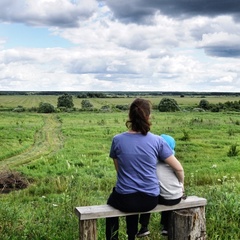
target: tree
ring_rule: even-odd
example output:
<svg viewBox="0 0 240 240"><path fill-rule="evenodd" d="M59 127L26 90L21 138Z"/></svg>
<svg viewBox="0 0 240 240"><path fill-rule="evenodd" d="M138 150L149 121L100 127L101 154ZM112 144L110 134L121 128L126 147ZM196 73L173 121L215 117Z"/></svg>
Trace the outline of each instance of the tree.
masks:
<svg viewBox="0 0 240 240"><path fill-rule="evenodd" d="M44 103L42 101L39 105L38 112L41 113L50 113L55 112L54 106L48 103Z"/></svg>
<svg viewBox="0 0 240 240"><path fill-rule="evenodd" d="M74 104L73 105L73 100L72 96L68 94L63 94L65 95L60 96L58 99L57 107L59 108L60 107L73 108Z"/></svg>
<svg viewBox="0 0 240 240"><path fill-rule="evenodd" d="M82 108L82 109L87 110L94 108L93 107L93 106L90 102L89 100L82 100L81 104Z"/></svg>
<svg viewBox="0 0 240 240"><path fill-rule="evenodd" d="M161 112L172 112L179 111L180 109L176 101L176 100L168 98L162 98L158 106L158 110Z"/></svg>
<svg viewBox="0 0 240 240"><path fill-rule="evenodd" d="M199 107L205 110L209 110L210 109L210 105L208 101L204 99L201 99L199 103Z"/></svg>

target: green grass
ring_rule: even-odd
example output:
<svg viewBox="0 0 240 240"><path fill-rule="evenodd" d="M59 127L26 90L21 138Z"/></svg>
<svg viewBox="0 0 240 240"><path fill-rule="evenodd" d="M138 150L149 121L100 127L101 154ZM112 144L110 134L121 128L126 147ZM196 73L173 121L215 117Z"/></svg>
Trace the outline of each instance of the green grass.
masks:
<svg viewBox="0 0 240 240"><path fill-rule="evenodd" d="M70 240L78 238L78 220L74 213L74 207L84 205L105 204L108 197L116 180L116 175L112 161L108 156L112 137L122 131L126 131L125 122L127 118L127 112L102 113L85 112L61 113L48 115L24 113L13 113L3 112L1 116L0 126L5 132L1 132L3 139L0 146L0 163L8 162L10 168L22 173L28 178L30 185L27 189L0 195L0 235L2 240L43 239L59 239ZM152 132L159 134L163 133L170 134L177 139L176 156L183 163L186 178L185 187L188 195L195 195L207 198L206 214L208 239L218 240L235 239L240 239L239 227L240 219L240 183L240 163L239 156L231 157L227 156L230 147L234 144L239 143L240 126L236 124L239 117L236 113L194 113L190 112L168 113L154 112L152 114ZM152 214L150 229L152 233L151 240L160 239L159 230L160 214ZM104 220L99 220L99 239L104 239ZM124 217L121 221L120 240L126 239ZM28 162L22 162L27 153L31 156ZM8 161L8 156L17 155L14 161ZM19 136L23 139L26 145L19 144ZM183 140L187 132L188 139ZM23 129L16 134L18 128ZM35 143L37 135L39 140ZM43 134L39 137L39 132Z"/></svg>
<svg viewBox="0 0 240 240"><path fill-rule="evenodd" d="M6 112L0 112L0 116L1 120L0 125L0 150L1 148L0 157L0 161L7 158L20 153L24 151L30 147L33 143L35 134L43 125L42 118L40 115L26 114L18 114Z"/></svg>

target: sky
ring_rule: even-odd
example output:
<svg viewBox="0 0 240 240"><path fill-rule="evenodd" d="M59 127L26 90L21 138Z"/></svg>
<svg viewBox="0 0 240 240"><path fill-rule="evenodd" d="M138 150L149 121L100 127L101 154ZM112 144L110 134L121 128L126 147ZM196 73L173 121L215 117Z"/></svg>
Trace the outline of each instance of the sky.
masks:
<svg viewBox="0 0 240 240"><path fill-rule="evenodd" d="M228 92L240 92L240 0L102 0L0 0L0 91L161 91Z"/></svg>

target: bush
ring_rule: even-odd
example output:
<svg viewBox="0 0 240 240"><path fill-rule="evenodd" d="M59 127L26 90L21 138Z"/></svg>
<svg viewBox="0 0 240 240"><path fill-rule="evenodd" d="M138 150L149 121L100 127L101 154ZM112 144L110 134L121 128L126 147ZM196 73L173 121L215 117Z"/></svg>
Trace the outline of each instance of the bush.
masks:
<svg viewBox="0 0 240 240"><path fill-rule="evenodd" d="M189 133L185 130L183 130L183 137L179 139L181 140L184 141L189 141L190 139Z"/></svg>
<svg viewBox="0 0 240 240"><path fill-rule="evenodd" d="M206 110L210 109L210 105L208 101L204 99L200 100L200 101L198 106L203 109Z"/></svg>
<svg viewBox="0 0 240 240"><path fill-rule="evenodd" d="M125 111L125 110L129 110L129 105L116 105L115 107L118 109Z"/></svg>
<svg viewBox="0 0 240 240"><path fill-rule="evenodd" d="M38 112L41 113L51 113L55 112L55 110L54 106L49 103L42 103L42 101L39 105Z"/></svg>
<svg viewBox="0 0 240 240"><path fill-rule="evenodd" d="M231 145L227 154L228 157L238 156L239 152L239 150L237 150L237 145L232 145L232 147Z"/></svg>
<svg viewBox="0 0 240 240"><path fill-rule="evenodd" d="M89 110L93 108L93 107L92 103L88 100L82 100L81 105L83 107L81 108L85 110Z"/></svg>
<svg viewBox="0 0 240 240"><path fill-rule="evenodd" d="M165 98L161 99L161 100L158 106L158 110L161 112L172 112L179 111L180 109L176 101L176 100L168 98Z"/></svg>
<svg viewBox="0 0 240 240"><path fill-rule="evenodd" d="M101 111L105 112L109 112L111 109L109 105L105 105L101 107Z"/></svg>
<svg viewBox="0 0 240 240"><path fill-rule="evenodd" d="M15 108L11 111L16 112L24 112L25 110L23 106L19 106Z"/></svg>

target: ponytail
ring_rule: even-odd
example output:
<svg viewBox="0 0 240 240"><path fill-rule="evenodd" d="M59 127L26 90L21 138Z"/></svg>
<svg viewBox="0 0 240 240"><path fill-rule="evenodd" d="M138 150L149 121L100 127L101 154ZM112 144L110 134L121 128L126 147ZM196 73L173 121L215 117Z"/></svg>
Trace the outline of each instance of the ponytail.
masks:
<svg viewBox="0 0 240 240"><path fill-rule="evenodd" d="M147 135L148 131L150 131L150 127L151 123L149 121L151 105L150 101L144 99L138 98L134 100L130 107L129 112L129 119L126 123L126 126L130 129L137 132L141 132L141 134L146 135Z"/></svg>

